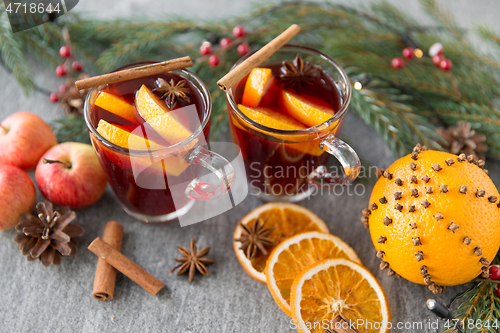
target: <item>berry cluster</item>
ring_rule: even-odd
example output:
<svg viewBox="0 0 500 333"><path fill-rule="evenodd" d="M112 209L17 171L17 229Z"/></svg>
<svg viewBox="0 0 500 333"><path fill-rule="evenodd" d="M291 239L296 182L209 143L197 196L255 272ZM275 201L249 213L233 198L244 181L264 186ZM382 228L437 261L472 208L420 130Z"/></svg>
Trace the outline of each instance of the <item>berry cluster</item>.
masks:
<svg viewBox="0 0 500 333"><path fill-rule="evenodd" d="M454 67L452 61L444 57L443 53L444 49L441 43L433 43L429 49L429 55L432 59L433 64L437 67L441 68L442 70L449 71ZM414 49L411 47L405 47L402 52L402 56L407 59L411 59L415 54L418 58L422 56L422 52L418 49ZM406 64L402 57L396 57L392 59L391 64L394 69L398 69L403 68ZM421 53L417 56L417 50Z"/></svg>
<svg viewBox="0 0 500 333"><path fill-rule="evenodd" d="M62 59L66 59L64 63L57 66L55 70L56 76L60 77L64 77L68 75L72 71L77 72L81 72L83 69L83 65L81 61L73 59L72 51L70 45L64 45L59 49L59 54ZM58 92L52 92L49 97L50 101L54 103L58 102L60 98L60 94L64 93L68 88L67 83L62 83L59 87Z"/></svg>
<svg viewBox="0 0 500 333"><path fill-rule="evenodd" d="M500 278L500 266L494 265L493 265L489 267L489 278L492 280L499 280ZM496 294L499 298L500 296L500 284L498 284L496 291Z"/></svg>
<svg viewBox="0 0 500 333"><path fill-rule="evenodd" d="M207 40L202 43L199 49L200 54L208 58L208 64L213 67L219 66L220 62L220 54L224 52L237 45L237 51L239 55L243 56L250 52L250 47L247 42L244 41L244 37L245 37L247 33L243 26L238 25L233 28L232 33L235 39L234 40L229 37L223 37L218 41L220 48L214 51L213 42Z"/></svg>

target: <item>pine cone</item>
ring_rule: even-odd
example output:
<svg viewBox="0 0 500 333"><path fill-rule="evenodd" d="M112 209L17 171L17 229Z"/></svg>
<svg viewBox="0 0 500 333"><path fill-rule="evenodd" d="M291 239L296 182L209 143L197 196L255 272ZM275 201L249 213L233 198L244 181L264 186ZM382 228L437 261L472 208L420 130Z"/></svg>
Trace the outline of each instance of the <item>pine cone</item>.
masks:
<svg viewBox="0 0 500 333"><path fill-rule="evenodd" d="M75 85L76 80L73 78L68 78L65 84L66 86L66 90L58 93L59 103L60 107L64 110L64 113L68 115L71 114L83 115L83 110L85 99L89 89L78 90ZM84 79L90 77L88 74L83 73L78 76L77 80Z"/></svg>
<svg viewBox="0 0 500 333"><path fill-rule="evenodd" d="M485 144L486 136L478 133L471 129L471 123L464 121L457 121L457 127L439 128L437 132L447 143L447 146L443 146L446 150L455 155L464 154L468 156L473 155L480 159L484 159L484 154L488 149L487 145Z"/></svg>
<svg viewBox="0 0 500 333"><path fill-rule="evenodd" d="M72 223L76 216L75 212L66 207L60 208L59 211L54 211L52 203L45 201L37 204L36 209L38 217L31 214L23 214L15 229L19 232L22 232L15 237L15 242L20 245L23 255L26 255L28 261L32 261L39 259L46 268L52 264L59 265L63 256L74 256L77 252L77 241L72 238L80 236L84 233L84 229L80 226Z"/></svg>

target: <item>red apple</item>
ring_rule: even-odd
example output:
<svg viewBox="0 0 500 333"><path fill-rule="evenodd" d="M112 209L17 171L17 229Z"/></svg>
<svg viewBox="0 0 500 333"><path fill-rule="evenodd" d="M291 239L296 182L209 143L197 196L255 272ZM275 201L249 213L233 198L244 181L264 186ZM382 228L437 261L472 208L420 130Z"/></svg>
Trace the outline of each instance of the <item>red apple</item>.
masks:
<svg viewBox="0 0 500 333"><path fill-rule="evenodd" d="M21 215L31 211L35 203L36 195L36 191L32 181L26 172L17 167L9 165L0 165L0 230L7 230L16 226Z"/></svg>
<svg viewBox="0 0 500 333"><path fill-rule="evenodd" d="M48 150L42 157L37 165L35 177L39 188L43 196L56 205L61 206L68 206L74 208L82 208L90 205L96 202L103 194L106 188L107 180L92 146L87 144L72 142L66 142L57 145Z"/></svg>
<svg viewBox="0 0 500 333"><path fill-rule="evenodd" d="M0 126L0 164L7 164L16 166L22 169L31 169L36 166L41 156L51 147L57 144L57 140L52 130L48 124L36 115L28 112L18 112L11 115L1 122Z"/></svg>

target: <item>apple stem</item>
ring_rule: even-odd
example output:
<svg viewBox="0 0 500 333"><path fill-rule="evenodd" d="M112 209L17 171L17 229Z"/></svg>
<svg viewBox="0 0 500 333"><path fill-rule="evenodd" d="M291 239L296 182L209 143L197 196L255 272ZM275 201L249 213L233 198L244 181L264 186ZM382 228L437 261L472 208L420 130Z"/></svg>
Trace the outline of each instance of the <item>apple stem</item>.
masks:
<svg viewBox="0 0 500 333"><path fill-rule="evenodd" d="M42 163L45 164L51 164L56 163L63 164L66 168L70 169L72 166L70 162L65 162L57 160L51 160L44 158L43 157Z"/></svg>
<svg viewBox="0 0 500 333"><path fill-rule="evenodd" d="M0 124L0 128L4 130L6 131L4 132L9 132L7 131L9 130Z"/></svg>

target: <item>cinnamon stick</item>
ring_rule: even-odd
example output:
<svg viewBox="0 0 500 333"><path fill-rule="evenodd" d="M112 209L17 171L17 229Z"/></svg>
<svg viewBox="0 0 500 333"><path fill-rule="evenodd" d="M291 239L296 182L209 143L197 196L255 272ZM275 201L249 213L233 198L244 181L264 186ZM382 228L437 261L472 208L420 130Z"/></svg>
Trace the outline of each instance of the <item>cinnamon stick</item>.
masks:
<svg viewBox="0 0 500 333"><path fill-rule="evenodd" d="M94 282L93 297L99 300L113 300L117 270L109 264L103 259L99 258L96 268L96 272ZM115 250L120 251L123 238L123 226L119 223L115 221L109 221L106 225L102 239L105 242Z"/></svg>
<svg viewBox="0 0 500 333"><path fill-rule="evenodd" d="M158 63L123 70L107 74L92 77L76 81L75 84L79 90L98 86L135 79L149 76L193 66L193 64L189 56L178 58Z"/></svg>
<svg viewBox="0 0 500 333"><path fill-rule="evenodd" d="M122 254L110 246L99 237L98 237L89 245L88 249L99 257L105 260L106 262L138 284L152 295L156 295L164 286L164 283L159 280Z"/></svg>
<svg viewBox="0 0 500 333"><path fill-rule="evenodd" d="M250 73L252 69L258 66L262 63L295 36L300 31L300 27L294 23L282 33L267 44L244 61L218 81L218 85L222 90L226 91L240 81L244 77Z"/></svg>

